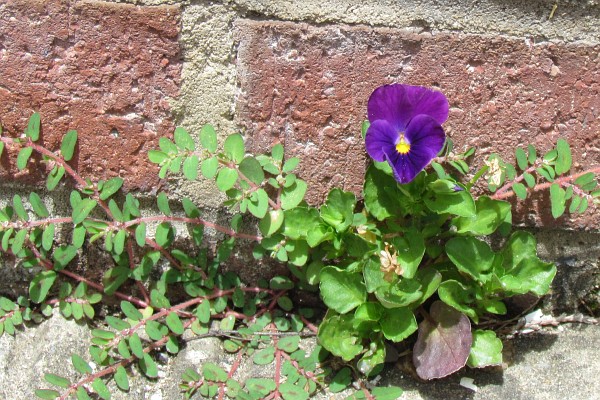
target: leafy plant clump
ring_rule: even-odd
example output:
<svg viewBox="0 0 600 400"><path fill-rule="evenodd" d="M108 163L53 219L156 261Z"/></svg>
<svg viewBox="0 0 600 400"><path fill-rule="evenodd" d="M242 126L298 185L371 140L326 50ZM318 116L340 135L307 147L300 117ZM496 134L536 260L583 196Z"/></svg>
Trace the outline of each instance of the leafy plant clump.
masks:
<svg viewBox="0 0 600 400"><path fill-rule="evenodd" d="M71 216L53 217L38 194L32 192L27 199L17 195L0 213L0 249L19 260L21 267L38 271L30 283L29 296L12 300L0 297L0 333L14 334L25 321L40 322L57 308L65 318L94 321L89 355L72 354L72 363L79 376L75 382L49 372L43 377L53 387L35 391L40 399L112 397L106 383L112 379L120 390L129 391L129 369L136 365L148 378L158 378L156 352L162 349L177 355L185 335L222 337L224 350L235 355L235 363L227 368L209 362L184 372L180 387L187 397L199 393L203 398L270 399L305 399L327 387L330 392L344 391L354 380L356 391L349 398L396 399L403 392L398 387L370 387L365 379L381 372L389 344L413 343L412 356L417 374L424 379L442 378L464 367L482 367L502 364L502 342L489 326L507 312L505 299L524 292L542 296L548 292L557 267L537 258L535 238L529 232L512 231L510 197L523 199L534 191L549 188L553 217L579 212L598 203L597 168L572 175L570 145L560 138L556 147L540 157L532 146L515 150L516 167L496 155L489 156L484 166L471 172L468 162L474 149L455 155L449 139L427 173L415 163L399 184L398 162L374 161L367 170L362 196L335 188L318 208L303 201L308 185L294 173L300 159L285 156L283 147L277 143L268 154L248 155L242 135L229 135L219 147L216 133L209 124L202 129L197 142L184 128L177 128L172 139L160 138L159 149L150 151L149 159L159 166L159 177L182 173L188 180L209 179L224 193L231 218L228 227L203 219L202 209L186 198L181 199L182 214L172 212L173 199L160 192L156 198L160 215L143 216L137 198L120 192L124 180L119 177L97 182L82 177L69 165L76 149L77 133L69 130L58 150L49 150L39 143L40 116L34 113L24 134L17 139L0 135L0 156L5 146L17 149L16 168L26 170L34 151L48 167L47 190L55 189L65 174L75 184L70 196ZM238 241L254 243L253 257L270 259L289 266L289 274L247 285L235 273L222 271ZM73 272L84 246L98 241L114 261L99 283ZM275 365L273 379L252 378L241 381L237 373L243 358L249 356L256 365ZM319 292L326 312L298 306L292 299L298 291ZM209 249L203 236L206 227L225 235L216 249ZM402 158L411 152L409 132L395 148ZM72 227L70 240L60 243L56 238L57 228L66 225ZM309 353L303 346L303 336L317 335L318 346ZM116 304L119 308L99 320L98 311L101 303ZM176 236L185 234L193 245L185 250L174 245ZM494 235L503 238L499 247L493 248L485 238ZM257 222L255 230L242 223L242 215ZM369 122L363 123L363 137L371 135ZM344 362L334 369L332 358Z"/></svg>

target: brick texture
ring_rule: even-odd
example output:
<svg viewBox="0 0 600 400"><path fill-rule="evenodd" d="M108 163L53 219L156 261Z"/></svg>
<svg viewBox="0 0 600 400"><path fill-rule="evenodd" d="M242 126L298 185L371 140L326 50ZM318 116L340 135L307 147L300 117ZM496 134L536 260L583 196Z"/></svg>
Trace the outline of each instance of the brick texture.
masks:
<svg viewBox="0 0 600 400"><path fill-rule="evenodd" d="M80 139L78 152L72 163L83 176L95 179L106 179L118 175L126 178L126 189L148 189L157 182L156 170L147 160L147 150L157 147L158 138L172 133L174 128L167 99L177 97L181 71L181 59L178 41L179 7L145 7L88 1L78 2L63 0L8 0L0 3L0 120L6 133L17 136L26 127L28 118L34 110L42 115L42 141L48 148L57 149L64 134L70 129L77 129ZM15 173L14 156L1 158L0 179L17 179L28 182L39 180L42 174L33 170L40 168L39 164L22 173Z"/></svg>
<svg viewBox="0 0 600 400"><path fill-rule="evenodd" d="M541 150L549 149L559 137L567 138L574 149L575 170L600 164L600 47L581 44L533 43L527 40L493 36L416 33L405 30L348 26L319 27L281 22L243 21L237 22L238 66L242 94L238 106L238 120L246 129L255 149L264 149L276 142L283 142L291 154L300 156L303 161L302 177L310 182L310 202L321 202L332 185L359 193L361 189L366 158L359 125L366 116L366 102L373 89L382 84L396 82L436 87L448 96L451 106L450 117L445 125L446 131L459 150L476 145L481 155L497 152L511 160L515 147L531 143ZM538 196L519 205L516 221L549 226L556 224L549 215L548 197ZM589 212L582 218L558 221L579 228L600 228L600 214Z"/></svg>

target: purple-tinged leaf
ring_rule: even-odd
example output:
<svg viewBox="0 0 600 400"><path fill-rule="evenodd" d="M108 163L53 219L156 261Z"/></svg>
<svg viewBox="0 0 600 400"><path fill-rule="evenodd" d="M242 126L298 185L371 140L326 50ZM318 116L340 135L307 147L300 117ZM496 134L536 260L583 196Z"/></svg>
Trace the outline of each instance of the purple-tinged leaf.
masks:
<svg viewBox="0 0 600 400"><path fill-rule="evenodd" d="M419 377L426 380L441 378L451 374L464 367L469 356L472 342L471 326L468 317L442 302L436 301L431 306L429 318L419 323L418 338L413 350L413 362Z"/></svg>

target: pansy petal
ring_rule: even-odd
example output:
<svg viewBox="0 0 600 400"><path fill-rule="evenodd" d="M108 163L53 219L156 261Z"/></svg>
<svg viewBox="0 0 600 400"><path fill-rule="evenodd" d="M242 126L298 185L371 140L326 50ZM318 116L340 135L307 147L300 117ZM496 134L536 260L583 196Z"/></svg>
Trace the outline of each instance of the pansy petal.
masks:
<svg viewBox="0 0 600 400"><path fill-rule="evenodd" d="M449 104L445 95L440 92L434 91L424 87L416 86L409 86L405 85L405 93L408 103L412 105L412 117L422 114L429 115L440 124L444 123L448 117L449 109Z"/></svg>
<svg viewBox="0 0 600 400"><path fill-rule="evenodd" d="M403 184L411 182L414 178L421 170L415 168L408 155L404 154L400 154L395 151L387 152L386 150L385 155L386 161L390 164L395 178L398 182Z"/></svg>
<svg viewBox="0 0 600 400"><path fill-rule="evenodd" d="M365 138L366 149L369 155L376 161L380 162L385 161L385 157L384 152L386 151L390 152L394 150L396 142L398 138L398 133L386 120L377 120L372 123L368 129Z"/></svg>
<svg viewBox="0 0 600 400"><path fill-rule="evenodd" d="M443 128L431 117L427 115L418 115L412 119L405 132L405 137L410 145L410 149L409 154L418 153L418 155L431 159L435 157L443 147L446 138Z"/></svg>
<svg viewBox="0 0 600 400"><path fill-rule="evenodd" d="M377 88L371 95L368 102L367 109L368 118L371 123L377 120L386 120L398 131L403 131L413 115L412 111L413 107L405 93L406 85L396 84L386 85Z"/></svg>

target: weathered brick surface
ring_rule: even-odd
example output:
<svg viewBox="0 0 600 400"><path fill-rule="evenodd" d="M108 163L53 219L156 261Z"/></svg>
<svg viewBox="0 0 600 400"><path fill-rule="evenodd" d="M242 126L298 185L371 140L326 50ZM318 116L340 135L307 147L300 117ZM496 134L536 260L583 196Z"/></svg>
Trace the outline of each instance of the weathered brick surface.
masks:
<svg viewBox="0 0 600 400"><path fill-rule="evenodd" d="M290 153L300 156L303 160L302 176L310 182L312 202L321 201L332 186L341 185L348 190L360 192L365 164L365 152L360 136L360 123L366 116L366 102L372 90L380 84L398 82L437 87L448 96L451 106L451 114L445 128L459 150L474 145L483 153L499 152L511 159L516 146L532 143L541 150L548 149L560 137L566 137L574 149L574 159L580 163L577 169L600 164L600 47L571 44L534 44L528 41L502 37L454 34L418 34L403 30L349 26L322 27L276 22L238 21L236 30L239 43L238 64L242 95L238 107L238 121L245 127L254 147L263 149L275 142L283 142ZM551 227L554 222L548 216L548 200L525 202L516 220L541 223ZM591 213L570 223L575 227L600 228L600 215Z"/></svg>
<svg viewBox="0 0 600 400"><path fill-rule="evenodd" d="M16 135L23 131L32 112L37 110L42 114L43 143L50 148L59 148L61 137L70 129L77 129L80 138L79 150L72 162L84 176L101 179L119 175L125 178L127 189L147 189L157 182L156 171L147 160L147 150L157 147L157 138L173 133L173 126L168 99L177 96L181 70L180 48L177 39L179 31L179 8L170 6L145 7L89 1L75 2L64 0L7 0L0 3L0 121L7 132ZM0 179L5 180L19 176L31 182L41 174L16 173L14 158L2 157L0 171Z"/></svg>

